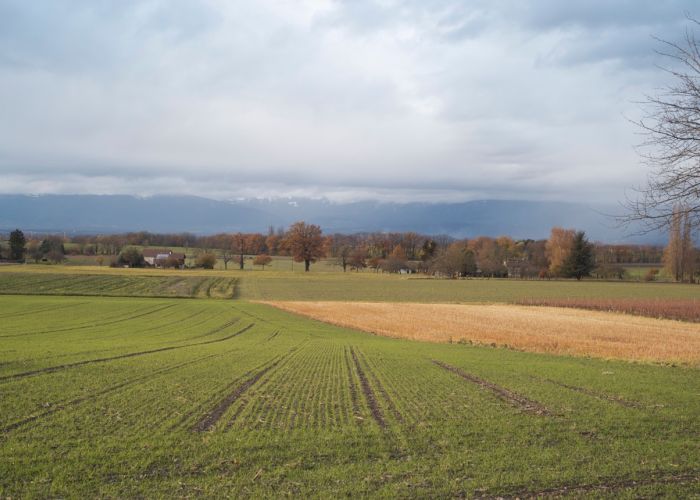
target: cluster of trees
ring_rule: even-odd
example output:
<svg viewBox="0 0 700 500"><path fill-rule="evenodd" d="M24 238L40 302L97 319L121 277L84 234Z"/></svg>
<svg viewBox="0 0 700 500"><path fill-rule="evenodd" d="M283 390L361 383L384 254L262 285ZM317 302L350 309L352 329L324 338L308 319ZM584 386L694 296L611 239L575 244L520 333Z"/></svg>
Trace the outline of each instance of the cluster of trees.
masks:
<svg viewBox="0 0 700 500"><path fill-rule="evenodd" d="M29 241L21 230L17 229L10 233L7 246L7 255L3 255L0 250L0 258L5 258L12 261L24 261L28 259L38 262L43 260L47 260L56 263L63 262L65 254L64 239L58 236L47 236L42 239L30 239Z"/></svg>

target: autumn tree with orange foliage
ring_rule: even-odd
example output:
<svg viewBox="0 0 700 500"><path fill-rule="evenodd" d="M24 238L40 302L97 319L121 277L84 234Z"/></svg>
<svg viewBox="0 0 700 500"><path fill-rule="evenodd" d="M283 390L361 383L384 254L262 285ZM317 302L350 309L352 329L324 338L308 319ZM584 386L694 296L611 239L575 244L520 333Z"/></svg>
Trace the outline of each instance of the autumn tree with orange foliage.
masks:
<svg viewBox="0 0 700 500"><path fill-rule="evenodd" d="M304 262L305 272L309 272L310 264L324 256L322 232L320 226L311 224L306 224L303 220L295 223L291 226L286 234L285 243L295 262Z"/></svg>
<svg viewBox="0 0 700 500"><path fill-rule="evenodd" d="M549 260L549 270L552 275L560 275L563 267L570 254L573 244L576 232L572 229L566 229L559 227L554 227L551 231L550 237L547 242L545 248L547 257Z"/></svg>

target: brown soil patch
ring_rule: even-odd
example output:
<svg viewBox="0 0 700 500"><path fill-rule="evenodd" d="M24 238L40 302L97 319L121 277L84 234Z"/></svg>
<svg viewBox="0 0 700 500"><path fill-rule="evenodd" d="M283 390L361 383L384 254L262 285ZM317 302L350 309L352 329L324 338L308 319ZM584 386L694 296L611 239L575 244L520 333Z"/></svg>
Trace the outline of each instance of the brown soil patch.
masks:
<svg viewBox="0 0 700 500"><path fill-rule="evenodd" d="M496 396L519 409L525 412L545 416L551 415L551 413L544 405L495 384L440 361L433 360L433 363L445 369L454 373L462 378L480 386L494 393Z"/></svg>
<svg viewBox="0 0 700 500"><path fill-rule="evenodd" d="M434 342L462 342L509 347L534 352L657 362L676 362L694 365L700 365L700 324L634 316L626 314L552 307L511 305L383 303L335 302L266 302L266 304L336 325L358 329L384 336Z"/></svg>

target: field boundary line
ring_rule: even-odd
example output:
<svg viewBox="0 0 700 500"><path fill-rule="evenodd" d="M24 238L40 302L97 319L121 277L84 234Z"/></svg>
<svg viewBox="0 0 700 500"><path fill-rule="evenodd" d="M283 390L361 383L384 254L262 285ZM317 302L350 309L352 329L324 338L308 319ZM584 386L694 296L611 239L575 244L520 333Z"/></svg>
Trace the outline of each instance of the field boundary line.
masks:
<svg viewBox="0 0 700 500"><path fill-rule="evenodd" d="M512 405L525 412L542 416L553 416L552 412L542 404L517 393L486 380L466 372L463 370L438 360L431 360L434 364L457 375L462 378L490 391L502 400Z"/></svg>

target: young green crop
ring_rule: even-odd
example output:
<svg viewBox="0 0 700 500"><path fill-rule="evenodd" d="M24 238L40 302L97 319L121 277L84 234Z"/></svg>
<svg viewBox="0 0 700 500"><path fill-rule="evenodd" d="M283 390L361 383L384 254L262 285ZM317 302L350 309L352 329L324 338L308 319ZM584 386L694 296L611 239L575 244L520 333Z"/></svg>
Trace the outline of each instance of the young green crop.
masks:
<svg viewBox="0 0 700 500"><path fill-rule="evenodd" d="M377 337L312 321L264 306L240 301L145 298L6 296L0 300L0 497L347 496L522 496L548 494L687 497L699 494L700 378L696 369L530 354L508 350L460 345L425 344ZM523 398L547 410L533 413L521 404Z"/></svg>

